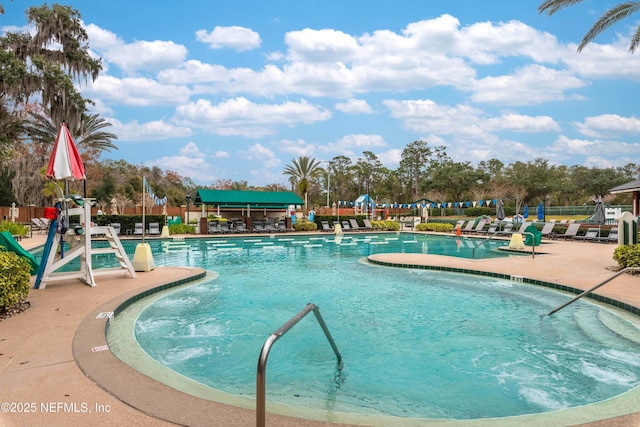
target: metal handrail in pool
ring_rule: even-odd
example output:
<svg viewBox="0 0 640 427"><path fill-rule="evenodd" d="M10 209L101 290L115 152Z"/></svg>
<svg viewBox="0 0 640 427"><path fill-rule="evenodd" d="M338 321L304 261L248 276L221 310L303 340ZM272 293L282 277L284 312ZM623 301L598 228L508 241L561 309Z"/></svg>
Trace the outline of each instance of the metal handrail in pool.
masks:
<svg viewBox="0 0 640 427"><path fill-rule="evenodd" d="M576 301L586 295L616 278L622 274L628 271L640 271L640 267L626 267L616 273L612 276L578 295L569 301L554 309L550 311L547 315L549 316L555 313L565 307Z"/></svg>
<svg viewBox="0 0 640 427"><path fill-rule="evenodd" d="M258 360L256 384L256 425L259 427L265 426L266 398L266 368L269 351L274 343L294 326L312 310L317 320L337 357L337 361L338 369L341 370L342 366L342 357L337 347L319 310L319 307L312 303L308 303L302 310L277 330L268 337L263 346Z"/></svg>
<svg viewBox="0 0 640 427"><path fill-rule="evenodd" d="M516 234L516 233L497 231L482 241L473 248L472 253L472 259L475 259L475 250L479 247L493 238L494 236L502 234ZM532 236L532 241L533 239L534 241L535 237L532 232L517 232L517 234L527 234ZM535 241L533 245L532 243L532 258L535 258Z"/></svg>

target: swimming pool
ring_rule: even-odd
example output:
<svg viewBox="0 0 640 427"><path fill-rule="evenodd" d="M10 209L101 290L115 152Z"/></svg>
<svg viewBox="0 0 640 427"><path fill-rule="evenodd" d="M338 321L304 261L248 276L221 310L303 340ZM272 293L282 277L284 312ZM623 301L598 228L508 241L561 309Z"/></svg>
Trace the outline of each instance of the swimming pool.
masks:
<svg viewBox="0 0 640 427"><path fill-rule="evenodd" d="M338 247L330 236L281 241L269 238L158 242L153 255L157 265L198 265L221 273L218 279L182 289L147 306L131 307L137 341L149 355L180 374L234 395L255 395L255 369L259 350L267 336L310 301L319 305L346 363L342 375L336 376L335 357L317 325L309 318L293 329L272 349L267 378L268 401L311 408L332 414L343 412L402 417L462 419L496 417L555 410L606 399L637 386L640 378L639 337L637 326L591 303L581 302L550 318L540 318L540 314L567 300L566 296L548 290L497 279L452 274L376 267L358 261L369 251L394 244L396 249L420 244L418 236L399 236L388 243L370 244L384 235ZM118 344L109 342L116 353ZM429 249L437 245L424 241Z"/></svg>

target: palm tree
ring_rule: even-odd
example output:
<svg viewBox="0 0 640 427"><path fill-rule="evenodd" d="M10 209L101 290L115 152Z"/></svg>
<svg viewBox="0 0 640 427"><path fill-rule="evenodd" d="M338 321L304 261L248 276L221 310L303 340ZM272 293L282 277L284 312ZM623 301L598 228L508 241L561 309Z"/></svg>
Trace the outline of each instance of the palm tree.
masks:
<svg viewBox="0 0 640 427"><path fill-rule="evenodd" d="M577 50L580 53L586 45L595 39L602 32L621 20L626 18L640 10L640 1L629 1L618 5L606 11L584 36ZM539 13L546 13L550 16L554 14L559 10L572 5L582 2L584 0L545 0L538 8ZM633 54L640 43L640 25L637 29L631 40L629 50Z"/></svg>
<svg viewBox="0 0 640 427"><path fill-rule="evenodd" d="M104 119L100 118L98 114L90 115L83 114L80 123L73 129L69 129L72 135L75 143L79 150L84 151L90 151L99 157L100 153L105 150L117 149L117 146L111 141L118 138L115 134L103 131L102 129L113 125ZM26 134L35 142L45 146L54 144L56 138L61 124L53 122L41 112L29 112L29 118L24 126Z"/></svg>
<svg viewBox="0 0 640 427"><path fill-rule="evenodd" d="M292 164L285 167L283 174L288 175L297 182L297 188L300 193L304 195L304 215L306 216L307 211L308 191L310 187L310 180L316 177L324 171L320 166L321 162L313 158L311 159L305 156L302 156L297 159L292 159Z"/></svg>

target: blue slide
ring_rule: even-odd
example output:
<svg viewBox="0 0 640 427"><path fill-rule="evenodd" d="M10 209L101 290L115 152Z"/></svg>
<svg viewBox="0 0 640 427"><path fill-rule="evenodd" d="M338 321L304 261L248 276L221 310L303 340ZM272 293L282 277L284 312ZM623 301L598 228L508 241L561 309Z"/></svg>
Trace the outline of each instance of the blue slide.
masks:
<svg viewBox="0 0 640 427"><path fill-rule="evenodd" d="M31 274L33 275L38 271L39 265L35 257L31 253L26 250L17 242L9 231L0 232L0 246L5 247L7 251L11 251L24 258L30 263L31 267Z"/></svg>

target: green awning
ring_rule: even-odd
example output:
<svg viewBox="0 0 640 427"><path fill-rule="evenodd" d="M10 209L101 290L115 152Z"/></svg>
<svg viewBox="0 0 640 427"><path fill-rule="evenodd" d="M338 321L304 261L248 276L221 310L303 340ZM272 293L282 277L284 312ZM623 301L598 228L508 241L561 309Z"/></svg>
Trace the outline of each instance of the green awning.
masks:
<svg viewBox="0 0 640 427"><path fill-rule="evenodd" d="M290 205L301 205L305 203L299 196L292 192L247 191L235 190L220 190L198 189L194 203L197 205L205 204L206 205L218 206L221 208L247 208L247 206L253 209L285 209Z"/></svg>

